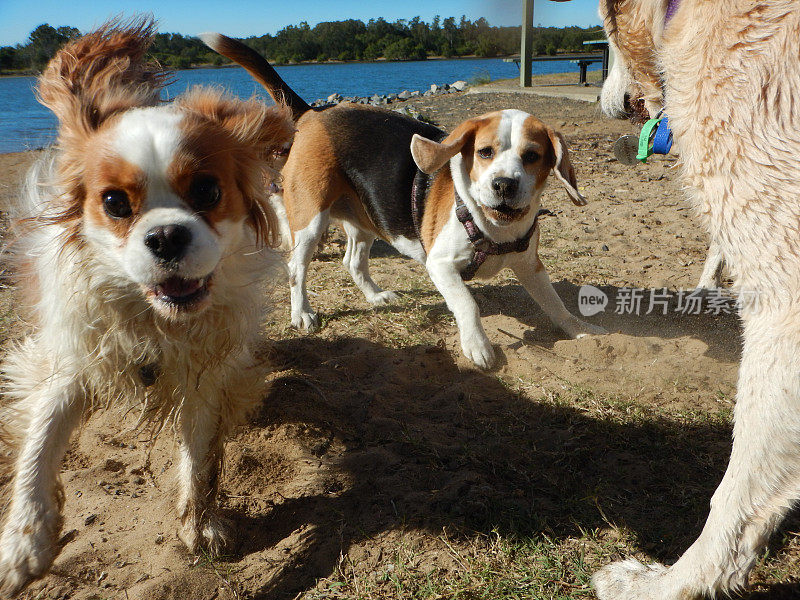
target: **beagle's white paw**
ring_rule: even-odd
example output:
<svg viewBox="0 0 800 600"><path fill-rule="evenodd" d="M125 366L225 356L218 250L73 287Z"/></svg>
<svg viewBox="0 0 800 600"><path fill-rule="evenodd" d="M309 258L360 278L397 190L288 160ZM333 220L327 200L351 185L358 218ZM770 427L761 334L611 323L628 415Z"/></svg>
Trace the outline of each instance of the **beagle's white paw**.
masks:
<svg viewBox="0 0 800 600"><path fill-rule="evenodd" d="M575 317L572 317L558 324L562 329L571 339L577 339L589 335L600 335L609 333L605 329L599 326L586 322L580 320Z"/></svg>
<svg viewBox="0 0 800 600"><path fill-rule="evenodd" d="M312 311L298 311L292 313L291 320L292 326L298 329L301 329L309 332L313 332L319 329L319 320L317 314Z"/></svg>
<svg viewBox="0 0 800 600"><path fill-rule="evenodd" d="M575 336L576 339L589 335L603 335L609 333L603 327L591 324L586 322L580 321L581 330Z"/></svg>
<svg viewBox="0 0 800 600"><path fill-rule="evenodd" d="M383 291L378 293L374 294L367 298L368 302L376 306L380 306L394 303L398 301L398 296L395 292L391 291Z"/></svg>
<svg viewBox="0 0 800 600"><path fill-rule="evenodd" d="M495 352L489 340L485 334L476 333L469 336L462 336L461 344L464 355L470 360L479 368L483 370L488 370L495 364Z"/></svg>

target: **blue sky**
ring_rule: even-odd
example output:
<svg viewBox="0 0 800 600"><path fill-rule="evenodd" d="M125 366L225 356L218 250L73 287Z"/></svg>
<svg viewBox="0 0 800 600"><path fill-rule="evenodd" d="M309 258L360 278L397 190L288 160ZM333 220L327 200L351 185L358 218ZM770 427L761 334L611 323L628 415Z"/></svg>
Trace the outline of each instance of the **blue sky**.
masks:
<svg viewBox="0 0 800 600"><path fill-rule="evenodd" d="M473 21L482 16L495 25L517 25L521 21L522 0L372 0L320 0L308 2L265 0L157 0L14 0L0 0L0 46L24 43L33 29L44 22L56 27L64 25L74 26L85 32L112 16L121 14L130 15L141 12L151 12L160 22L160 31L192 35L211 30L238 37L273 33L287 25L308 21L312 26L319 22L354 18L366 21L372 18L383 17L390 21L418 16L429 23L436 14L459 18L463 14ZM547 0L535 0L534 23L549 26L579 25L584 26L598 25L597 0L576 0L558 3Z"/></svg>

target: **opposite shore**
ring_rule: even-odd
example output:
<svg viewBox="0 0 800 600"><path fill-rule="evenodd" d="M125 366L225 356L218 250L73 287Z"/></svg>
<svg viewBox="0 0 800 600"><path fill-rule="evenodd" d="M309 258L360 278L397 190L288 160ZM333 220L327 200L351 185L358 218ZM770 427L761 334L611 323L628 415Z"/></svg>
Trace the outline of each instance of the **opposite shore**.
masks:
<svg viewBox="0 0 800 600"><path fill-rule="evenodd" d="M406 60L391 60L384 58L380 58L373 60L337 60L331 59L323 61L312 60L297 62L274 62L270 60L270 64L277 67L355 64L373 64L457 60L493 60L518 59L519 54L509 54L490 57L472 55L454 56L450 57L440 56L430 56L425 59L417 60L412 59ZM188 71L200 69L217 69L240 68L238 64L232 63L218 65L210 63L195 63L186 68L176 68L164 67L171 71ZM38 76L41 72L34 69L13 71L0 71L0 78ZM573 53L560 53L553 55L536 55L533 59L542 60L568 60L573 58ZM581 53L580 57L587 57L602 58L602 53Z"/></svg>

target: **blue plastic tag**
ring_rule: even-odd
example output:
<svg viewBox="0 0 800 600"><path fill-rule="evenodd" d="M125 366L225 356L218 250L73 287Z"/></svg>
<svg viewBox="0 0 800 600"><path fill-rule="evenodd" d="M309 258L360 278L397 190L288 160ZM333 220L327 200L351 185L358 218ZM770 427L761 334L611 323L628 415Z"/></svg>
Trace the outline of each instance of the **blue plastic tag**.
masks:
<svg viewBox="0 0 800 600"><path fill-rule="evenodd" d="M653 138L653 143L652 147L653 153L665 155L669 153L672 146L673 140L672 132L669 126L667 117L665 116L658 124L655 134Z"/></svg>

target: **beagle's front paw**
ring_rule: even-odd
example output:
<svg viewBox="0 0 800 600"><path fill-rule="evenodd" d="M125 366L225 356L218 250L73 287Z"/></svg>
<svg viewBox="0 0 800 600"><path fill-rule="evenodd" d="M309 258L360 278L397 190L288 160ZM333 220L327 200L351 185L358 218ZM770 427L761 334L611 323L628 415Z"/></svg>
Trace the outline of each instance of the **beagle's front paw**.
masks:
<svg viewBox="0 0 800 600"><path fill-rule="evenodd" d="M368 302L376 306L381 306L395 303L398 301L398 297L396 293L392 291L382 291L367 297Z"/></svg>
<svg viewBox="0 0 800 600"><path fill-rule="evenodd" d="M317 314L312 311L301 311L292 312L291 321L293 327L304 330L308 332L313 332L319 329L319 320Z"/></svg>
<svg viewBox="0 0 800 600"><path fill-rule="evenodd" d="M573 316L559 324L562 330L572 339L578 339L587 335L601 335L609 333L604 328L587 322L582 321Z"/></svg>
<svg viewBox="0 0 800 600"><path fill-rule="evenodd" d="M470 335L466 335L462 336L461 343L463 354L479 368L483 370L488 370L495 364L495 352L487 336L481 332L476 332Z"/></svg>

